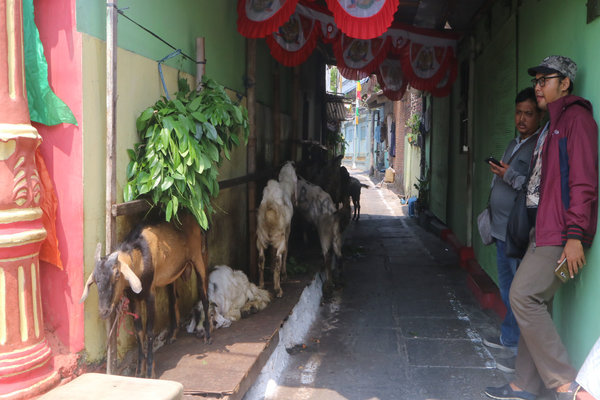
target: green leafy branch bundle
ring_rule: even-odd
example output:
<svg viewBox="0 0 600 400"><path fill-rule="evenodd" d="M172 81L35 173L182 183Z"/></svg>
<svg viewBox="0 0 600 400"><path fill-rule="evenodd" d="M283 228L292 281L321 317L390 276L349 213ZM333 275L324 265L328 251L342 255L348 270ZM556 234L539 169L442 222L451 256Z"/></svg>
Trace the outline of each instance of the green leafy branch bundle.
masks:
<svg viewBox="0 0 600 400"><path fill-rule="evenodd" d="M249 130L247 110L242 106L233 103L222 86L212 79L203 77L203 90L199 91L191 90L185 79L179 79L179 90L174 99L168 100L163 97L152 106L143 111L136 121L136 127L141 141L135 144L134 149L127 149L130 161L127 167L127 183L123 190L124 202L144 197L154 206L160 207L168 222L173 217L177 218L178 211L183 208L189 210L195 217L202 228L208 229L210 216L214 211L210 200L217 197L219 190L218 179L218 169L223 160L222 155L229 160L233 147L242 143L247 144Z"/></svg>

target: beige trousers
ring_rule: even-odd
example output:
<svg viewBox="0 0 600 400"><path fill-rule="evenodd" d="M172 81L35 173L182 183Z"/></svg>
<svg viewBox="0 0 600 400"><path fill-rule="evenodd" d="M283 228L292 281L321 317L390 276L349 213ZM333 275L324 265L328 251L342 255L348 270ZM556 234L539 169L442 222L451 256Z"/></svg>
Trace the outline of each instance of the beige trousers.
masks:
<svg viewBox="0 0 600 400"><path fill-rule="evenodd" d="M561 285L561 281L554 275L554 269L563 250L563 246L550 246L536 247L532 240L515 276L510 291L510 303L521 332L516 361L516 385L522 389L538 395L544 386L549 389L554 389L575 379L576 371L569 362L568 355L553 322L551 314L552 301L555 293Z"/></svg>

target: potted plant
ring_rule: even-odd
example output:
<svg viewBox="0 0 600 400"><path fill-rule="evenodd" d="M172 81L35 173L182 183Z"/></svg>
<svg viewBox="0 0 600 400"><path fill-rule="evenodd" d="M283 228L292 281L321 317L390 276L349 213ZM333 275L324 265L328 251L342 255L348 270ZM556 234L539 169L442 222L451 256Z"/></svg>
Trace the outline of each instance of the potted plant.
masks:
<svg viewBox="0 0 600 400"><path fill-rule="evenodd" d="M418 146L418 139L420 135L420 115L415 113L410 116L407 120L405 126L408 128L406 136L409 143L414 146Z"/></svg>
<svg viewBox="0 0 600 400"><path fill-rule="evenodd" d="M123 190L123 196L125 201L143 198L162 211L167 222L176 217L179 210L186 209L193 214L203 229L208 229L210 216L214 211L210 201L219 193L218 169L224 158L229 159L231 150L242 142L246 145L249 132L247 110L242 106L234 104L220 84L210 78L204 77L201 91L191 90L185 79L179 79L179 90L174 99L169 100L162 97L152 106L143 111L136 121L136 127L141 140L131 149L127 149L130 161L127 167L127 183Z"/></svg>
<svg viewBox="0 0 600 400"><path fill-rule="evenodd" d="M415 205L416 211L418 216L424 215L424 211L427 209L429 201L430 187L431 175L429 169L426 169L423 177L417 179L418 183L414 184L414 187L418 190L418 195L417 200Z"/></svg>

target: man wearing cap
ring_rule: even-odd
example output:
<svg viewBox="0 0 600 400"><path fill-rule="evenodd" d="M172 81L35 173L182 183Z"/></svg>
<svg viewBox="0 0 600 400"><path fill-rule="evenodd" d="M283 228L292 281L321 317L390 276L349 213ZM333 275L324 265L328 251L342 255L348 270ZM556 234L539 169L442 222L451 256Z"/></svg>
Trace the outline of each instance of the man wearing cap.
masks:
<svg viewBox="0 0 600 400"><path fill-rule="evenodd" d="M548 56L537 66L529 69L539 108L548 112L550 120L540 135L532 159L532 169L527 188L527 205L535 225L530 236L530 245L516 273L510 291L510 304L521 331L516 362L515 380L506 386L486 388L485 394L494 399L517 399L534 400L544 387L553 390L557 400L574 399L579 388L575 381L576 371L569 362L567 352L555 327L549 310L555 293L562 283L554 274L554 268L566 257L570 276L574 277L586 263L583 248L591 245L596 230L598 187L598 131L590 102L572 94L577 68L576 64L569 58L561 56Z"/></svg>

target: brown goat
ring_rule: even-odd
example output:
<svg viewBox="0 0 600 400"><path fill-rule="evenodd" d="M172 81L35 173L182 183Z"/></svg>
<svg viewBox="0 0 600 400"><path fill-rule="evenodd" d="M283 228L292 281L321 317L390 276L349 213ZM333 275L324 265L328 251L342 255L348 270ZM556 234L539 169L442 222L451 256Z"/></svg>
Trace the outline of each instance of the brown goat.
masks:
<svg viewBox="0 0 600 400"><path fill-rule="evenodd" d="M130 232L115 252L100 259L100 243L96 251L96 265L85 286L80 303L87 298L89 288L94 282L98 286L100 315L104 320L110 315L124 293L128 296L134 305L136 314L141 315L141 302L146 304L146 325L143 329L141 318L136 318L134 324L138 341L138 359L136 376L154 377L153 345L154 337L153 327L155 312L155 302L156 288L168 286L170 317L169 342L175 339L179 316L176 304L174 281L182 275L190 264L196 269L198 290L205 314L208 315L208 284L207 263L208 253L205 235L193 216L186 214L182 219L182 226L181 230L175 228L172 224L164 222L156 225L140 225ZM205 342L210 340L210 322L207 318L204 323L205 331ZM146 337L146 354L144 354L144 337Z"/></svg>

